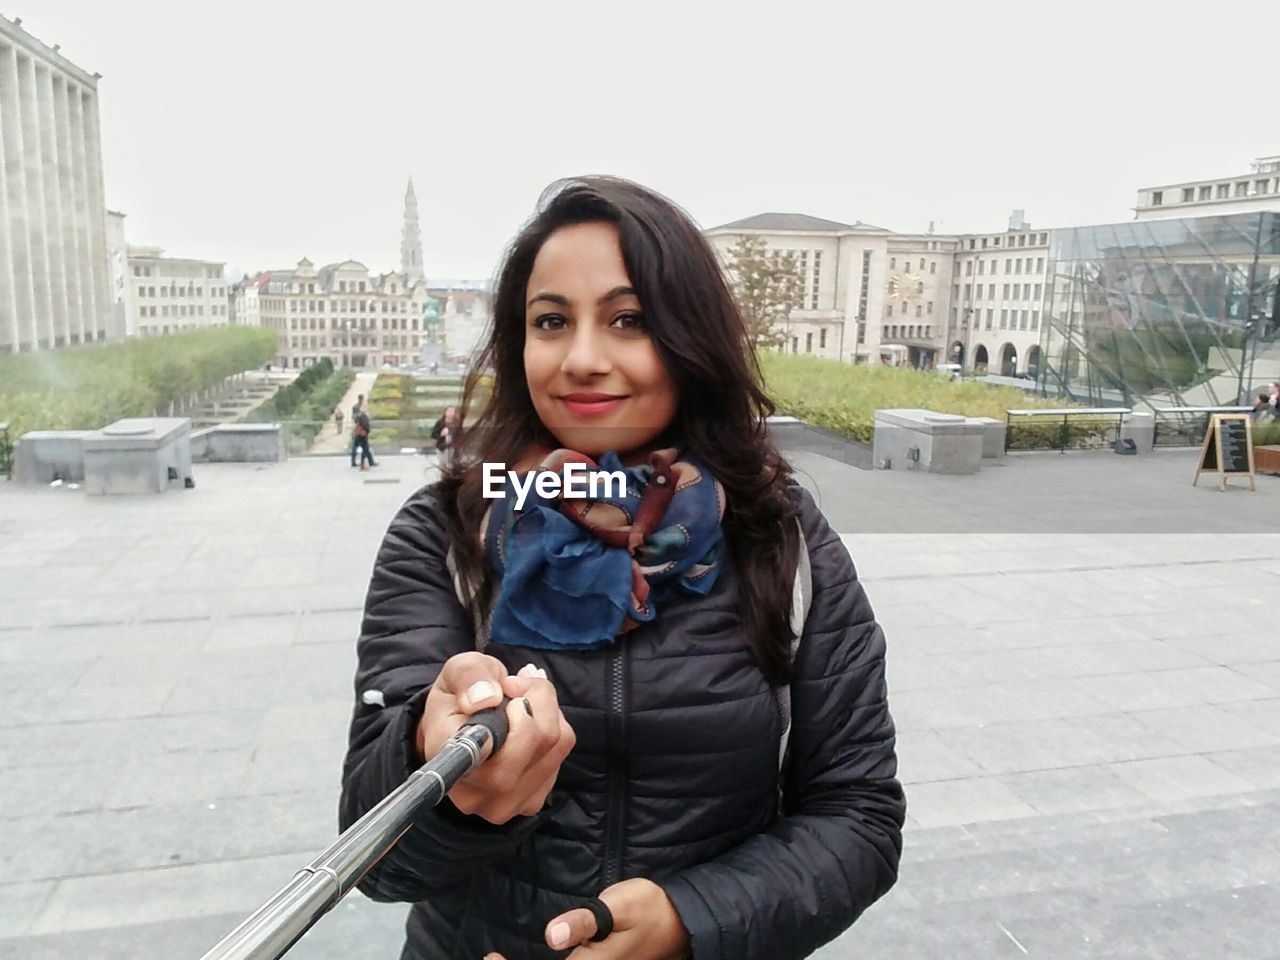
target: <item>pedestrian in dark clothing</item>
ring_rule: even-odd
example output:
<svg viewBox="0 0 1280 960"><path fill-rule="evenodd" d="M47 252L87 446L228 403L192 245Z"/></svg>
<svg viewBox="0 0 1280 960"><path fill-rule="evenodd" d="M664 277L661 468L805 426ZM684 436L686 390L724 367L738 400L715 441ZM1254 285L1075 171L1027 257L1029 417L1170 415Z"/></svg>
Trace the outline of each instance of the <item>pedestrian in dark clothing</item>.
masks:
<svg viewBox="0 0 1280 960"><path fill-rule="evenodd" d="M353 425L353 451L358 449L360 453L360 470L365 470L369 467L377 467L369 443L369 435L371 431L371 424L366 411L362 407L356 413ZM353 452L353 467L355 464L355 457Z"/></svg>
<svg viewBox="0 0 1280 960"><path fill-rule="evenodd" d="M413 495L392 521L374 566L357 651L356 694L339 816L345 829L397 787L473 713L511 697L507 743L416 822L359 884L375 900L412 902L403 957L514 960L799 960L843 932L896 881L905 811L885 682L885 640L846 548L763 429L771 411L742 317L700 230L668 200L626 181L594 178L563 183L513 242L495 288L491 332L479 363L494 375L486 404L456 446L440 480ZM517 506L509 480L500 499L490 496L487 464L498 462L517 472L621 471L627 483L580 500L538 491Z"/></svg>
<svg viewBox="0 0 1280 960"><path fill-rule="evenodd" d="M454 446L456 438L457 426L457 417L456 408L448 407L434 425L430 434L432 438L436 440L436 449L442 455Z"/></svg>
<svg viewBox="0 0 1280 960"><path fill-rule="evenodd" d="M364 406L365 395L359 393L356 400L353 404L351 410L351 420L353 427L352 442L350 450L350 461L353 468L357 466L357 454L360 450L359 435L356 427L359 416ZM365 435L367 438L367 430Z"/></svg>

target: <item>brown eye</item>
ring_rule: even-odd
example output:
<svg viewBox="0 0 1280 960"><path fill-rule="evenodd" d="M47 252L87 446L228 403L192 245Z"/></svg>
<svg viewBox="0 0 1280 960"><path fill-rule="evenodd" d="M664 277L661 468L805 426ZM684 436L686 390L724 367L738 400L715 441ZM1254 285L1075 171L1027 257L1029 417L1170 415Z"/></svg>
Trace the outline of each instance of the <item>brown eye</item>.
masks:
<svg viewBox="0 0 1280 960"><path fill-rule="evenodd" d="M627 312L618 315L613 321L613 325L622 329L637 330L641 330L645 327L643 315L637 312Z"/></svg>
<svg viewBox="0 0 1280 960"><path fill-rule="evenodd" d="M544 314L534 319L532 325L534 328L542 330L558 330L563 328L566 323L565 318L559 315L553 314Z"/></svg>

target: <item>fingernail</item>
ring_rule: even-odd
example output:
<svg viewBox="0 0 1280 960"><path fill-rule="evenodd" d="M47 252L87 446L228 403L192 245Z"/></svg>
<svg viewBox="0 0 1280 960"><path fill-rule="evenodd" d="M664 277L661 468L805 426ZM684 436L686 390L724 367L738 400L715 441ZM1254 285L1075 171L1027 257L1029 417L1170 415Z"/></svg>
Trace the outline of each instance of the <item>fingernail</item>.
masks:
<svg viewBox="0 0 1280 960"><path fill-rule="evenodd" d="M472 705L477 704L495 696L496 690L493 684L487 681L478 681L469 688L467 696Z"/></svg>
<svg viewBox="0 0 1280 960"><path fill-rule="evenodd" d="M546 671L538 667L535 671L537 677L545 680L548 676Z"/></svg>
<svg viewBox="0 0 1280 960"><path fill-rule="evenodd" d="M570 938L571 930L568 923L562 921L552 925L549 932L550 941L552 946L558 948L567 944Z"/></svg>
<svg viewBox="0 0 1280 960"><path fill-rule="evenodd" d="M531 664L527 664L518 671L517 676L524 678L528 678L536 676L539 672L535 665Z"/></svg>

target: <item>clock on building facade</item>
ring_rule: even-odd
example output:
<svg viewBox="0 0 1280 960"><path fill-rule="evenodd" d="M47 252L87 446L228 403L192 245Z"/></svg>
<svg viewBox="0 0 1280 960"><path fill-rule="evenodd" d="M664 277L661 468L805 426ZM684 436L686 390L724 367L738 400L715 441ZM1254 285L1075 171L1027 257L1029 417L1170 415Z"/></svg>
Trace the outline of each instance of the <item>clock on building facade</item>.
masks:
<svg viewBox="0 0 1280 960"><path fill-rule="evenodd" d="M922 281L919 277L911 274L895 273L889 279L889 291L891 299L899 301L914 301L919 298Z"/></svg>

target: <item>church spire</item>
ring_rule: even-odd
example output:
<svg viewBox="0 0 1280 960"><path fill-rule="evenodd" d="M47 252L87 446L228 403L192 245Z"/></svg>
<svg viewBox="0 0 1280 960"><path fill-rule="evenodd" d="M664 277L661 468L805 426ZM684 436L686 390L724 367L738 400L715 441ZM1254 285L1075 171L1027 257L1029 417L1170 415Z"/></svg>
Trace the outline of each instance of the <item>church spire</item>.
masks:
<svg viewBox="0 0 1280 960"><path fill-rule="evenodd" d="M410 176L405 196L401 251L401 272L409 283L425 283L420 226L419 225L417 201L412 179Z"/></svg>

